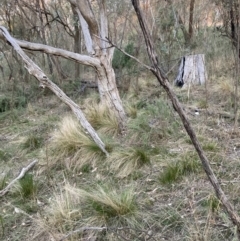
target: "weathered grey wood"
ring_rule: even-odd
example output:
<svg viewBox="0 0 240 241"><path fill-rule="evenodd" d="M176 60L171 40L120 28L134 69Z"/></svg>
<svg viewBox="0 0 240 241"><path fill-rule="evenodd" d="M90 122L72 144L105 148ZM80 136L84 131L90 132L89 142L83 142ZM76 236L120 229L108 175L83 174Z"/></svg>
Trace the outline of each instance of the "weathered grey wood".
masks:
<svg viewBox="0 0 240 241"><path fill-rule="evenodd" d="M204 54L197 54L195 55L190 55L182 57L177 77L174 82L176 86L182 87L185 85L190 84L197 85L201 85L205 83L207 79L207 72L205 66L205 58Z"/></svg>
<svg viewBox="0 0 240 241"><path fill-rule="evenodd" d="M35 160L33 161L26 167L22 168L22 169L19 175L7 185L4 189L0 191L0 197L4 196L10 189L14 184L14 183L23 178L26 173L35 166L35 165L38 161L39 160Z"/></svg>
<svg viewBox="0 0 240 241"><path fill-rule="evenodd" d="M48 88L66 104L68 105L76 116L78 120L81 124L82 126L89 135L99 147L107 156L108 152L106 151L104 143L103 143L98 135L89 122L88 122L79 106L72 100L55 84L46 76L39 66L38 66L26 55L17 42L9 33L5 27L1 26L0 27L1 33L12 46L16 52L17 52L24 62L25 63L25 67L31 75L32 75L39 80L40 84L40 86L44 88L46 87Z"/></svg>

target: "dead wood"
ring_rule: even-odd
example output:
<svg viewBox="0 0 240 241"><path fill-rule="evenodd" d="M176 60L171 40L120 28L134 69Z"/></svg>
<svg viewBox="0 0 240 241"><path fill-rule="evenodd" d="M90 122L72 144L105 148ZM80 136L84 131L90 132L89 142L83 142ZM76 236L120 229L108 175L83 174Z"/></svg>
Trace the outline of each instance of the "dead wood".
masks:
<svg viewBox="0 0 240 241"><path fill-rule="evenodd" d="M89 122L88 122L79 106L72 100L54 83L46 76L39 66L38 66L26 55L17 42L9 33L5 27L1 26L0 25L1 34L11 45L14 49L19 55L21 57L25 64L25 68L28 70L29 74L33 75L40 83L40 87L44 88L46 87L50 89L56 96L71 108L71 109L86 132L93 140L104 153L108 156L108 152L106 151L104 143L102 141L98 135Z"/></svg>
<svg viewBox="0 0 240 241"><path fill-rule="evenodd" d="M0 197L4 196L10 189L13 185L13 184L19 180L24 177L24 176L29 170L33 168L38 161L36 160L32 161L27 167L22 168L22 169L19 175L7 185L4 189L0 191Z"/></svg>

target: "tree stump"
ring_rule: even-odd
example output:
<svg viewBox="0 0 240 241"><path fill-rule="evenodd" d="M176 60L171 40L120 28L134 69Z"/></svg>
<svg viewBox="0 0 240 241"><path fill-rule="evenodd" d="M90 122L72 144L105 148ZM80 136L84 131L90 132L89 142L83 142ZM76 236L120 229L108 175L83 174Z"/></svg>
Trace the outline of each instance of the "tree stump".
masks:
<svg viewBox="0 0 240 241"><path fill-rule="evenodd" d="M199 85L201 85L205 83L207 79L207 74L205 66L205 58L204 54L199 54L195 55L191 55L182 57L180 66L179 68L177 77L174 82L176 86L182 87L188 84Z"/></svg>

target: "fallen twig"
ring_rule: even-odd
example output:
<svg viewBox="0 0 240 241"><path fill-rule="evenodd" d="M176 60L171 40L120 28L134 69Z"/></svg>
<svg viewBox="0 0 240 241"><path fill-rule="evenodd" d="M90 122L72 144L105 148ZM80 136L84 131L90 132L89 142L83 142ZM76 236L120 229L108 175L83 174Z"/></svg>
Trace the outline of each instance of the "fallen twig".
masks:
<svg viewBox="0 0 240 241"><path fill-rule="evenodd" d="M39 160L35 160L33 161L26 167L22 168L22 169L19 175L7 185L4 189L0 191L0 197L4 196L9 190L13 185L14 183L24 177L24 176L38 161Z"/></svg>

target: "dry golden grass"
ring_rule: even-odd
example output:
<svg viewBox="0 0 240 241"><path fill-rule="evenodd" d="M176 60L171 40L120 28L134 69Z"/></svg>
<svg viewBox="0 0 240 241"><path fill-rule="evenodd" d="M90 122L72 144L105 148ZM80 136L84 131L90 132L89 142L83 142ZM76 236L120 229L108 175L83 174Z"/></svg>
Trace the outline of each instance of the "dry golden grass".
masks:
<svg viewBox="0 0 240 241"><path fill-rule="evenodd" d="M65 165L70 168L75 168L79 169L85 164L90 164L95 165L96 161L104 157L104 155L98 146L90 138L84 131L81 127L78 122L71 117L65 117L60 124L59 129L54 132L52 139L52 144L54 156L51 159L54 164L59 161Z"/></svg>
<svg viewBox="0 0 240 241"><path fill-rule="evenodd" d="M40 239L44 237L47 240L53 237L58 240L68 233L74 231L73 229L77 226L79 228L96 227L102 227L111 226L116 228L122 225L132 227L130 226L137 223L138 214L136 200L136 195L133 189L129 189L121 190L107 186L102 186L98 185L94 188L89 187L87 190L74 187L67 183L59 192L54 194L49 206L45 209L44 213L35 220L36 224L35 227L35 239ZM70 240L82 240L80 238L87 234L87 238L97 237L98 232L93 230L85 230L84 232L80 232L72 235Z"/></svg>
<svg viewBox="0 0 240 241"><path fill-rule="evenodd" d="M123 178L128 176L134 172L139 170L142 167L146 165L150 165L150 158L146 152L145 150L138 148L127 147L125 148L120 149L122 150L117 150L114 152L112 154L109 158L108 161L110 165L110 169L114 171L115 172L117 177Z"/></svg>
<svg viewBox="0 0 240 241"><path fill-rule="evenodd" d="M49 240L52 238L58 240L67 233L71 231L76 224L82 217L81 200L79 195L74 192L71 192L66 186L71 186L68 184L58 191L54 193L50 201L49 206L45 210L43 214L38 216L35 220L35 225L34 236L35 240Z"/></svg>
<svg viewBox="0 0 240 241"><path fill-rule="evenodd" d="M104 104L98 103L95 101L86 101L85 105L84 103L85 111L88 121L92 124L93 128L106 135L110 135L115 136L119 133L120 129L119 128L118 121L115 116L113 112L107 108Z"/></svg>

